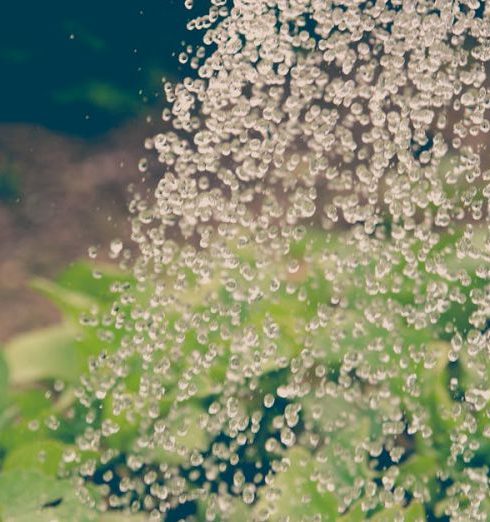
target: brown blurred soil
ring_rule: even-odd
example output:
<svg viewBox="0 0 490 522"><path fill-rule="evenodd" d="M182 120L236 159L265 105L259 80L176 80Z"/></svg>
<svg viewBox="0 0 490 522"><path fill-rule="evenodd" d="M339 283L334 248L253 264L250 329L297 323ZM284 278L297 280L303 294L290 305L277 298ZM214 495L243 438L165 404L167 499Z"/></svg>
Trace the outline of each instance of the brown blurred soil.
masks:
<svg viewBox="0 0 490 522"><path fill-rule="evenodd" d="M131 123L96 140L86 141L47 130L33 125L13 124L0 124L0 174L7 172L15 182L17 194L8 201L0 200L0 343L18 333L55 322L59 319L57 310L28 286L32 276L53 277L71 262L86 256L89 245L97 245L106 250L113 237L128 238L127 203L128 199L127 186L141 177L137 169L138 159L146 153L143 147L144 138L152 133L149 125L141 121Z"/></svg>

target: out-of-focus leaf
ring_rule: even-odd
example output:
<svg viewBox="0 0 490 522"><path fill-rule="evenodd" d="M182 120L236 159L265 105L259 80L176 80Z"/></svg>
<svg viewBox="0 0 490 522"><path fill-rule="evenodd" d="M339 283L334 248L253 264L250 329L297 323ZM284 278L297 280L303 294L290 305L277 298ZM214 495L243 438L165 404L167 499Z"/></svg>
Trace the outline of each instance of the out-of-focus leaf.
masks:
<svg viewBox="0 0 490 522"><path fill-rule="evenodd" d="M78 262L71 265L57 278L56 282L41 278L36 278L31 281L31 286L49 299L65 314L78 323L82 313L95 309L100 311L112 304L117 295L110 289L116 283L130 289L134 282L131 277L110 266L104 265L92 266L86 263ZM94 273L99 274L95 278Z"/></svg>
<svg viewBox="0 0 490 522"><path fill-rule="evenodd" d="M57 284L67 290L85 295L96 300L98 302L112 302L115 296L110 290L111 284L119 282L128 285L133 285L134 282L132 278L126 274L109 265L101 265L93 266L84 262L77 262L71 264L56 280ZM98 272L98 278L94 277L94 271Z"/></svg>
<svg viewBox="0 0 490 522"><path fill-rule="evenodd" d="M21 445L30 443L47 436L46 434L47 428L41 420L53 405L50 401L40 389L24 389L22 390L11 390L11 404L4 412L7 422L0 426L0 446L9 452L14 448ZM39 429L35 431L29 429L28 425L31 420L36 420L39 424Z"/></svg>
<svg viewBox="0 0 490 522"><path fill-rule="evenodd" d="M363 522L366 518L366 513L362 509L361 504L362 503L358 502L348 510L349 511L337 519L340 522Z"/></svg>
<svg viewBox="0 0 490 522"><path fill-rule="evenodd" d="M419 481L431 476L435 476L437 472L438 466L437 454L434 453L430 454L416 454L411 457L400 465L399 466L399 471L398 480L402 481L407 478L413 478Z"/></svg>
<svg viewBox="0 0 490 522"><path fill-rule="evenodd" d="M0 413L4 408L8 401L7 395L9 376L9 372L7 363L4 356L3 351L0 351Z"/></svg>
<svg viewBox="0 0 490 522"><path fill-rule="evenodd" d="M424 372L421 379L422 395L421 401L423 402L430 416L434 440L442 452L444 450L449 451L450 444L449 435L452 429L456 427L458 421L453 416L451 412L453 404L448 392L446 380L446 371L448 360L448 355L449 347L447 343L442 341L431 343L428 348L436 360L436 365L428 372Z"/></svg>
<svg viewBox="0 0 490 522"><path fill-rule="evenodd" d="M206 522L213 519L213 522L247 522L254 520L252 514L252 510L251 506L245 504L240 497L226 496L221 494L218 502L215 494L211 493L206 500L199 500L197 510L197 518L199 522Z"/></svg>
<svg viewBox="0 0 490 522"><path fill-rule="evenodd" d="M317 452L318 460L321 460L320 468L325 479L334 484L337 490L347 486L352 486L358 477L368 478L372 473L368 468L367 457L360 461L356 458L356 450L369 438L369 434L373 432L372 421L369 417L369 413L362 411L343 399L326 396L322 401L316 400L312 401L311 396L303 399L302 403L305 420L315 426L315 430L322 434L325 443ZM313 414L312 409L316 410L317 420Z"/></svg>
<svg viewBox="0 0 490 522"><path fill-rule="evenodd" d="M56 440L38 440L15 448L7 454L6 458L3 464L3 471L7 472L11 470L38 470L49 476L56 477L63 453L66 447L61 443Z"/></svg>
<svg viewBox="0 0 490 522"><path fill-rule="evenodd" d="M173 464L178 464L188 461L190 454L194 451L202 452L208 447L210 435L207 431L200 426L200 416L205 412L202 408L194 404L185 404L171 411L165 420L167 428L165 432L163 448L154 452L154 457L160 461Z"/></svg>
<svg viewBox="0 0 490 522"><path fill-rule="evenodd" d="M98 518L99 522L144 522L148 520L148 516L142 513L136 514L131 514L118 511L112 511L103 514Z"/></svg>
<svg viewBox="0 0 490 522"><path fill-rule="evenodd" d="M82 361L76 349L75 338L78 329L70 323L61 323L63 324L37 330L33 332L17 336L6 345L4 352L10 375L10 381L14 384L23 384L44 379L58 378L70 381L76 381L81 373Z"/></svg>
<svg viewBox="0 0 490 522"><path fill-rule="evenodd" d="M28 420L39 418L40 415L52 406L52 402L47 398L41 389L37 388L30 389L21 389L12 391L13 400L21 418Z"/></svg>
<svg viewBox="0 0 490 522"><path fill-rule="evenodd" d="M382 510L369 519L370 521L377 522L426 522L426 516L424 508L420 503L412 502L405 508L398 506Z"/></svg>
<svg viewBox="0 0 490 522"><path fill-rule="evenodd" d="M92 307L97 305L97 301L84 294L67 289L51 281L41 278L37 278L31 281L31 286L46 297L59 308L62 313L67 315L77 322L81 313L88 310Z"/></svg>
<svg viewBox="0 0 490 522"><path fill-rule="evenodd" d="M76 498L73 484L66 480L58 480L37 470L14 469L0 473L0 513L4 522L53 522L54 520L76 522L88 522L96 520L96 515Z"/></svg>
<svg viewBox="0 0 490 522"><path fill-rule="evenodd" d="M271 483L260 491L260 498L254 511L258 519L266 514L270 515L267 520L278 521L289 519L296 521L308 520L316 516L323 522L334 521L338 516L338 507L335 495L327 491L320 491L318 482L314 480L316 464L312 456L304 449L297 447L287 452L286 456L290 463L286 470L277 474Z"/></svg>

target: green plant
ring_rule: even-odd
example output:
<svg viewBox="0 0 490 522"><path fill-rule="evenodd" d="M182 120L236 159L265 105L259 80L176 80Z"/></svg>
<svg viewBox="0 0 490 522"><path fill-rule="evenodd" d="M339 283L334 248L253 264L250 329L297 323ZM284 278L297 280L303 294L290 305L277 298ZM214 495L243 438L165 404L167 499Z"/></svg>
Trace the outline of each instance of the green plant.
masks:
<svg viewBox="0 0 490 522"><path fill-rule="evenodd" d="M148 387L143 351L136 348L124 361L118 382L110 383L132 400L142 397L159 410L155 417L165 419L165 434L160 448L142 448L137 445L155 423L137 410L117 414L116 394L102 387L115 375L107 371L106 361L116 361L130 324L136 329L141 316L133 312L151 307L156 290L139 292L136 280L109 267L98 267L95 279L92 267L82 263L71 266L56 282L34 280L34 286L60 307L64 314L63 323L13 339L5 348L0 366L1 511L6 520L52 520L92 520L155 509L143 500L156 484L168 484L161 466L169 466L182 476L184 500L170 499L165 521L189 517L198 520L259 520L267 513L271 520L303 520L321 513L322 520L445 520L456 508L472 517L481 482L490 464L487 400L488 358L471 352L478 330L483 337L487 325L478 317L477 296L489 290L478 261L466 258L463 268L457 256L465 240L462 230L441 237L424 257L424 280L411 278L406 259L399 258L392 271L377 278L391 289L371 296L360 281L374 281L382 268L372 255L366 261L335 234L311 233L296 241L287 255L263 269L256 295L242 304L239 324L229 315L216 313L216 303L231 307L233 287L216 277L183 292L190 321L195 313L217 324L204 335L199 326L187 333L171 362L164 350L148 364L165 366L152 393L142 395L142 386ZM404 305L408 309L426 306L438 283L455 280L433 268L442 257L445 266L469 277L450 283L454 297L433 323L417 324L387 316L385 329L369 321L370 314ZM259 333L261 346L270 341L270 351L247 350L237 351L230 334L206 366L198 367L210 346L218 346L225 330L232 333L238 328ZM80 449L87 425L104 433L101 450ZM155 333L178 329L181 316L168 305ZM339 257L352 258L344 280L329 281L328 272ZM371 236L371 248L379 249L379 260L393 253L384 233ZM283 268L289 279L272 296L260 298L261 290L276 284L275 277ZM214 429L209 426L210 410L228 408L229 419ZM84 396L78 379L92 374L95 403ZM233 376L233 357L241 357L240 368L250 368L250 375ZM474 249L484 249L485 235L483 228L472 239ZM244 262L256 253L230 244ZM138 485L125 496L120 485L130 477ZM216 472L207 475L200 458L217 465ZM489 511L488 499L482 498L477 508L481 514ZM415 239L409 247L418 254L425 246ZM216 493L220 486L228 491L218 503ZM86 469L84 488L75 479ZM168 274L166 283L174 284L179 274ZM461 346L454 346L455 330L460 332ZM226 455L230 451L240 457L231 463ZM153 473L156 478L145 487L145 477ZM470 436L471 449L459 442ZM87 374L86 360L97 369ZM231 392L223 384L237 383ZM22 491L35 491L24 500ZM236 445L240 432L245 439Z"/></svg>

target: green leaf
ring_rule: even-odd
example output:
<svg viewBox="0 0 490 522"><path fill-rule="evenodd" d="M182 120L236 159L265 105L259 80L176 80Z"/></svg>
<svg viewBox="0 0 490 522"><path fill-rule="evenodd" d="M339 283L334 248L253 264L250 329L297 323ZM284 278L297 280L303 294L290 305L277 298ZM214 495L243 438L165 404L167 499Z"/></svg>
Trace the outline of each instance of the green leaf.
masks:
<svg viewBox="0 0 490 522"><path fill-rule="evenodd" d="M76 498L74 487L68 480L58 480L35 470L14 469L0 474L0 511L5 521L22 522L52 522L56 520L63 521L68 520L75 522L88 522L96 520L96 516Z"/></svg>
<svg viewBox="0 0 490 522"><path fill-rule="evenodd" d="M122 272L112 265L94 265L84 262L77 262L71 264L57 279L57 284L61 287L71 292L84 295L100 303L105 302L111 303L114 299L115 294L110 291L112 283L121 282L132 286L134 282L133 278ZM94 271L99 273L98 278L94 277Z"/></svg>
<svg viewBox="0 0 490 522"><path fill-rule="evenodd" d="M42 421L52 406L51 402L40 389L27 389L23 390L11 390L11 397L12 405L3 412L8 415L8 421L2 424L0 419L0 446L8 451L18 446L32 442L40 438L46 438L47 428ZM33 431L27 427L31 420L39 420L40 426L37 431Z"/></svg>
<svg viewBox="0 0 490 522"><path fill-rule="evenodd" d="M321 471L328 476L330 481L334 483L337 490L347 486L352 486L358 477L366 478L372 475L372 471L368 469L367 454L361 462L356 458L356 451L368 438L375 431L373 427L374 419L370 418L369 413L339 397L331 397L327 396L321 399L310 396L303 398L302 402L304 417L307 422L315 427L315 431L322 434L325 444L318 449L317 455L321 460ZM313 408L322 412L317 419L313 414Z"/></svg>
<svg viewBox="0 0 490 522"><path fill-rule="evenodd" d="M426 516L425 511L422 505L416 502L412 502L408 507L404 508L400 506L396 506L391 508L385 509L377 513L368 520L375 522L426 522Z"/></svg>
<svg viewBox="0 0 490 522"><path fill-rule="evenodd" d="M170 411L165 420L167 428L165 441L169 446L169 450L163 448L153 451L153 457L159 461L177 465L184 462L188 462L190 454L194 451L203 452L209 445L210 436L208 432L200 426L200 418L204 411L201 407L195 404L183 404Z"/></svg>
<svg viewBox="0 0 490 522"><path fill-rule="evenodd" d="M97 301L86 294L67 289L60 285L48 280L40 278L36 278L31 281L31 286L37 291L43 295L56 305L60 311L78 322L82 312L87 311L97 305Z"/></svg>
<svg viewBox="0 0 490 522"><path fill-rule="evenodd" d="M338 516L338 505L335 495L326 491L320 491L317 482L313 479L317 466L311 454L304 449L297 447L288 451L286 457L289 461L289 467L275 476L271 484L263 488L260 492L260 498L255 508L256 517L269 516L263 520L278 521L289 519L299 522L310 519L316 516L323 522L336 520Z"/></svg>
<svg viewBox="0 0 490 522"><path fill-rule="evenodd" d="M422 454L418 453L413 455L399 466L399 470L398 481L402 482L403 480L412 478L418 481L427 478L436 476L439 464L437 459L437 455L435 452L431 454Z"/></svg>
<svg viewBox="0 0 490 522"><path fill-rule="evenodd" d="M441 451L449 451L450 445L450 433L456 427L458 422L453 416L451 412L454 404L450 397L447 385L447 371L449 345L442 341L434 342L429 345L430 352L435 356L437 362L435 367L428 372L424 372L421 381L423 394L421 400L430 416L433 438L435 443Z"/></svg>
<svg viewBox="0 0 490 522"><path fill-rule="evenodd" d="M56 477L62 457L64 451L66 446L57 441L46 439L48 440L39 440L17 447L8 453L3 464L3 471L18 470L38 470L49 476Z"/></svg>
<svg viewBox="0 0 490 522"><path fill-rule="evenodd" d="M366 513L362 509L361 504L362 503L358 502L349 509L350 510L338 519L339 522L364 522L366 519Z"/></svg>
<svg viewBox="0 0 490 522"><path fill-rule="evenodd" d="M240 497L226 495L221 492L220 493L218 502L216 494L210 493L205 500L199 500L197 504L197 520L200 522L206 522L210 520L214 522L247 522L253 520L251 507L245 504Z"/></svg>
<svg viewBox="0 0 490 522"><path fill-rule="evenodd" d="M40 415L52 407L52 401L44 394L42 389L36 388L31 389L17 389L12 391L12 398L15 405L21 418L28 420L39 418Z"/></svg>
<svg viewBox="0 0 490 522"><path fill-rule="evenodd" d="M0 350L0 413L8 403L7 393L9 381L9 373L8 366L4 354L2 350Z"/></svg>
<svg viewBox="0 0 490 522"><path fill-rule="evenodd" d="M143 522L148 521L148 517L142 513L133 514L127 513L123 513L119 511L110 511L105 513L100 516L98 520L101 522Z"/></svg>
<svg viewBox="0 0 490 522"><path fill-rule="evenodd" d="M33 332L17 336L6 345L4 353L9 370L11 383L17 385L32 382L43 379L61 379L73 382L77 380L81 371L83 362L76 348L75 339L78 330L75 326L69 323L62 324L37 330Z"/></svg>

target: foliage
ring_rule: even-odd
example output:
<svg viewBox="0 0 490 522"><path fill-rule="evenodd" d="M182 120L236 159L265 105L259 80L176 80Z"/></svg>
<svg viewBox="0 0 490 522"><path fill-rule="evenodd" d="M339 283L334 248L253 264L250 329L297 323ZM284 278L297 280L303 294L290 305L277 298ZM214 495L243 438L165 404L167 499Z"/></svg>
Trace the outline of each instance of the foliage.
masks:
<svg viewBox="0 0 490 522"><path fill-rule="evenodd" d="M386 381L406 410L405 427L392 438L394 447L372 448L369 458L360 458L359 447L368 436L374 443L391 425L357 402L349 403L329 391L313 403L305 395L288 435L300 438L315 432L322 444L305 442L301 448L288 448L281 431L273 427L273 416L283 413L288 406L287 399L265 406L267 391L289 383L287 374L265 360L256 395L244 396L238 408L262 413L262 426L249 457L263 463L264 473L272 479L246 488L235 486L233 475L215 477L229 483L228 513L233 513L233 520L259 520L267 514L271 520L306 520L320 511L324 521L446 520L447 488L464 482L469 468L478 473L490 466L487 419L483 406L477 410L478 446L463 467L458 459L451 468L446 464L456 421L451 414L468 392L473 370L463 355L453 363L448 358L447 322L469 326L474 307L452 304L436 324L419 329L396 325L410 346L427 346L432 365L410 363L420 388L416 404L397 374ZM90 463L90 452L81 455L74 446L84 430L87 412L76 399L78 381L86 372L86 361L104 352L113 353L120 345L123 334L115 322L103 321L113 308L115 290L138 288L133 278L107 266L98 267L95 279L92 267L82 263L72 265L56 282L37 280L32 284L61 308L65 317L61 324L26 334L10 341L0 355L0 513L4 520L123 520L123 515L139 521L135 513L107 510L107 497L121 478L119 456L131 451L139 434L141 419L115 418L109 396L100 398L100 409L95 414L94 427L108 426L117 421L119 427L108 440L118 452L104 467L96 470L88 487L80 488L71 470ZM229 353L222 353L207 372L191 381L197 392L179 405L179 377L192 362L192 351L201 349L202 340L187 337L183 345L188 356L174 365L167 376L167 393L158 406L166 415L175 447L147 454L145 471L156 469L162 462L185 467L186 458L196 449L205 454L215 441L226 441L227 433L216 433L214 437L200 426L201 416L220 393ZM328 260L316 265L325 240L334 253L349 248L334 236L312 235L294 245L285 262L297 261L305 266L294 274L296 291L305 293L303 304L284 290L276 301L259 300L242 311L248 324L261 324L265 317L280 327L279 353L288 361L304 356L294 323L298 320L314 324L326 298L335 291L324 276ZM351 306L338 322L332 321L330 336L313 336L319 345L337 338L326 353L325 363L332 376L331 386L336 387L335 374L341 361L387 334L375 328L355 335L359 306ZM198 498L168 512L166 521L191 516L198 520L220 520L224 512L210 493L207 504ZM405 492L394 505L384 507L371 503L368 491L391 480L389 488ZM367 277L377 267L370 264L354 268L347 302L360 304L370 301L355 283L355 277ZM472 282L459 285L465 296L485 287L485 279L477 275L477 266L468 261L465 268ZM405 276L402 262L396 275L403 277L399 293L384 298L407 303L413 296L412 280ZM430 414L431 434L409 433L420 405ZM391 365L374 350L366 355L369 364L388 370ZM138 365L132 367L125 378L128 389L140 387ZM189 305L197 310L204 306L200 295L189 289ZM224 303L228 300L227 290L217 281L210 281L207 288L218 290ZM462 238L458 231L438 243L455 244ZM390 404L378 404L375 409L384 411L389 420ZM321 378L311 375L308 384L320 388ZM357 491L357 497L339 499L343 491ZM394 352L392 361L397 366L405 354ZM265 273L262 284L271 285L273 273ZM147 306L149 297L141 293L139 306ZM405 451L397 463L395 447L403 447ZM190 487L200 488L200 483L189 478ZM438 277L427 273L426 285ZM387 249L385 239L380 239L380 249ZM276 449L265 449L275 439ZM362 393L362 378L355 389ZM170 309L167 320L175 321ZM245 466L237 470L246 476ZM451 384L457 375L458 387ZM126 310L139 305L133 302Z"/></svg>

